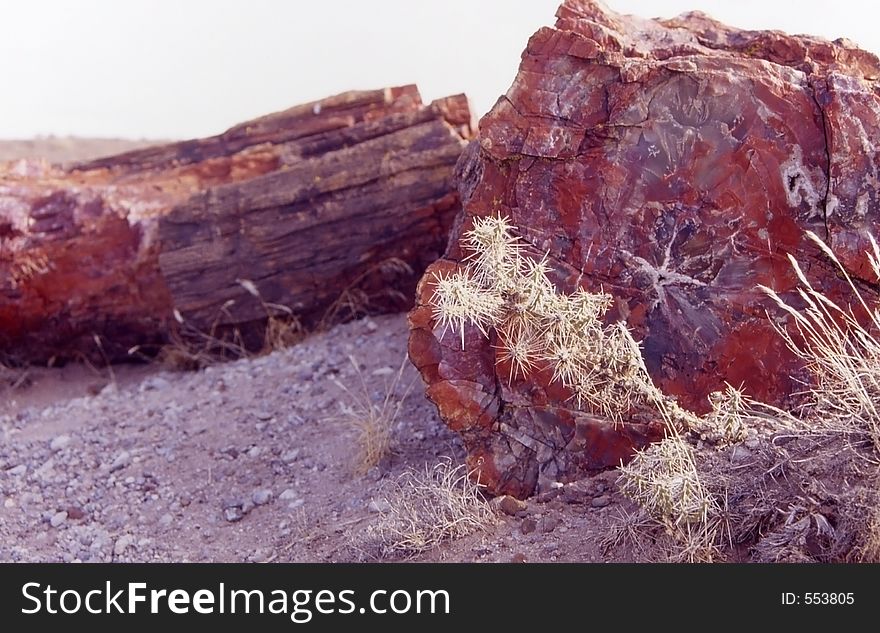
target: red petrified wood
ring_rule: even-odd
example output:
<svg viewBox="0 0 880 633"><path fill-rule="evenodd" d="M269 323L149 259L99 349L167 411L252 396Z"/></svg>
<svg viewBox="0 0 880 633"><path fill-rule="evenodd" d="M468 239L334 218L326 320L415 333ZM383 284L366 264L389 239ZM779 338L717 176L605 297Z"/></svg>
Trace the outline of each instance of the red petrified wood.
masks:
<svg viewBox="0 0 880 633"><path fill-rule="evenodd" d="M729 382L756 398L780 405L796 388L800 368L764 314L784 322L755 285L790 291L796 283L786 255L795 255L813 282L837 299L847 292L833 269L802 236L807 228L826 238L855 277L875 289L863 252L880 208L880 82L878 58L845 41L736 30L696 12L669 20L646 20L612 13L596 2L566 0L557 13L556 28L542 28L530 39L513 85L481 121L478 141L472 144L457 165L464 210L455 225L446 257L431 267L420 285L419 306L411 315L411 355L445 421L464 436L472 462L492 491L531 495L540 477L562 481L588 469L612 466L659 433L655 422L633 418L618 426L576 410L572 401L540 375L508 385L491 340L469 331L464 353L454 335L440 340L429 311L433 273L458 265L465 255L458 242L474 216L507 215L538 254L547 252L561 292L602 289L616 298L609 318L624 320L642 342L646 364L656 384L686 407L704 412L708 394Z"/></svg>
<svg viewBox="0 0 880 633"><path fill-rule="evenodd" d="M234 127L220 136L150 148L66 168L25 161L0 164L0 360L42 361L57 355L97 354L96 335L109 358L124 357L129 346L163 341L174 324L174 309L195 329L237 325L265 318L265 308L239 281L251 280L265 301L287 306L306 323L321 318L332 304L355 283L373 297L372 311L407 309L419 273L442 252L459 200L452 183L453 168L470 133L470 113L463 95L423 105L415 85L374 91L352 92L296 107ZM391 258L403 260L413 271L380 265Z"/></svg>

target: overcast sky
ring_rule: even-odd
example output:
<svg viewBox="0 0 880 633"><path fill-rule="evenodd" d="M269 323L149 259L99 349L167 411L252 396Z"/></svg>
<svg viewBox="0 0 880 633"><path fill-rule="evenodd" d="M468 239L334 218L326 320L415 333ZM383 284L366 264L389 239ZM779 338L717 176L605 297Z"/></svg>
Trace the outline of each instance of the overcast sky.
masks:
<svg viewBox="0 0 880 633"><path fill-rule="evenodd" d="M552 24L557 0L283 0L0 0L0 138L22 138L45 134L140 138L178 138L211 135L243 120L349 89L418 83L426 100L466 91L477 114L483 114L511 83L528 36L541 26ZM874 9L875 2L849 0L802 0L798 2L759 0L608 0L608 5L619 12L668 17L696 8L724 21L745 28L773 28L834 38L845 35L867 49L880 53L880 10Z"/></svg>

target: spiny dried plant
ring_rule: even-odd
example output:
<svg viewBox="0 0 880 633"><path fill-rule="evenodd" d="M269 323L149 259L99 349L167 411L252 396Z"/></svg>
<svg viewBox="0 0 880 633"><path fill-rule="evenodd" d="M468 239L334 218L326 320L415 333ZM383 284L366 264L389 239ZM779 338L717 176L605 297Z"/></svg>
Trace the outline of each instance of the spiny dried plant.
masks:
<svg viewBox="0 0 880 633"><path fill-rule="evenodd" d="M741 442L746 438L747 427L745 420L747 413L747 408L750 402L741 390L727 384L724 390L711 393L709 399L711 411L701 419L701 430L705 433L703 437L722 445L729 445Z"/></svg>
<svg viewBox="0 0 880 633"><path fill-rule="evenodd" d="M432 466L426 465L424 471L408 471L387 485L379 499L382 510L378 524L369 528L358 548L366 558L380 559L411 557L431 549L444 542L489 529L497 520L492 508L483 497L480 483L464 465L455 465L450 459L444 459Z"/></svg>
<svg viewBox="0 0 880 633"><path fill-rule="evenodd" d="M531 256L506 217L475 218L472 229L464 234L461 244L472 253L466 258L464 267L452 272L436 274L432 316L444 333L450 329L459 335L464 349L467 326L475 327L487 338L493 330L497 341L496 362L509 365L510 381L544 367L551 367L553 379L572 391L578 406L618 420L636 404L652 404L669 422L689 417L654 386L644 365L639 346L623 323L605 325L602 320L611 303L611 297L604 293L592 293L581 289L569 294L558 292L548 277L550 270L546 255L542 258Z"/></svg>
<svg viewBox="0 0 880 633"><path fill-rule="evenodd" d="M579 290L569 294L558 292L549 278L548 257L532 257L506 217L475 218L473 228L463 235L462 245L470 251L463 268L434 277L433 317L444 335L448 328L459 334L463 349L468 325L488 337L494 331L497 341L497 363L508 364L511 380L549 366L553 379L572 391L577 406L619 421L637 405L652 408L667 424L669 439L638 453L621 474L623 490L644 507L653 522L662 524L675 538L682 556L688 560L710 560L716 541L718 511L714 498L704 486L694 462L693 451L678 431L699 425L699 419L659 391L648 374L637 342L623 323L604 324L603 318L611 304L610 295ZM719 412L730 403L719 402Z"/></svg>
<svg viewBox="0 0 880 633"><path fill-rule="evenodd" d="M668 535L673 537L678 546L677 555L679 559L692 562L713 560L717 553L721 526L722 511L717 498L705 484L697 466L692 447L679 435L675 434L638 452L631 462L620 467L619 481L621 492L639 505L649 517L664 527Z"/></svg>
<svg viewBox="0 0 880 633"><path fill-rule="evenodd" d="M870 439L876 451L880 452L880 341L876 338L880 327L880 310L877 303L870 306L843 265L828 245L809 230L805 235L815 243L836 267L851 289L853 299L866 315L866 320L859 321L850 305L845 307L837 304L811 285L795 258L789 255L789 259L800 283L797 293L806 307L799 309L787 302L772 289L760 286L792 319L795 336L785 328L773 323L790 349L804 361L814 381L809 394L812 401L811 422L817 430ZM871 250L867 254L870 265L876 277L880 281L880 247L870 235Z"/></svg>
<svg viewBox="0 0 880 633"><path fill-rule="evenodd" d="M751 545L756 560L839 560L851 556L868 561L878 556L875 482L880 436L880 308L870 305L835 255L814 234L807 234L839 269L854 294L853 307L867 314L859 320L852 307L837 305L810 285L794 258L790 261L802 285L798 293L806 308L794 307L770 289L763 288L792 318L792 332L776 327L788 346L806 362L813 374L812 403L796 415L753 400L731 385L709 397L712 410L702 418L693 415L659 392L648 376L638 345L623 324L602 323L611 300L604 293L558 293L549 279L547 257L533 256L505 218L478 218L462 243L471 252L460 269L435 276L434 319L443 332L454 330L465 347L467 327L493 338L497 347L496 362L509 367L509 380L549 368L554 380L571 389L578 404L617 421L635 405L653 407L667 423L667 438L638 452L630 463L620 467L620 490L640 505L637 513L624 518L608 540L610 546L629 540L642 555L666 560L709 561L733 554L736 546ZM871 239L870 264L880 280L880 247ZM820 543L821 552L808 552L803 543Z"/></svg>

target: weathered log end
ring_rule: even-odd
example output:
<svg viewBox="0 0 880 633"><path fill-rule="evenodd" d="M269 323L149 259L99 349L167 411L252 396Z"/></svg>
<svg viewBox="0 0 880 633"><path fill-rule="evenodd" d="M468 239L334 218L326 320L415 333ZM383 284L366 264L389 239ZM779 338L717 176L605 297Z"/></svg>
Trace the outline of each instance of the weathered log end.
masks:
<svg viewBox="0 0 880 633"><path fill-rule="evenodd" d="M166 340L178 314L192 327L243 326L266 319L266 303L287 306L307 325L356 314L408 309L419 274L444 251L449 227L460 206L452 181L453 167L473 128L466 98L462 94L423 105L415 85L380 90L351 92L303 105L239 125L218 136L143 149L63 168L35 161L0 162L0 357L21 363L82 355L120 360L131 346L152 346ZM261 297L254 297L240 281L251 280Z"/></svg>

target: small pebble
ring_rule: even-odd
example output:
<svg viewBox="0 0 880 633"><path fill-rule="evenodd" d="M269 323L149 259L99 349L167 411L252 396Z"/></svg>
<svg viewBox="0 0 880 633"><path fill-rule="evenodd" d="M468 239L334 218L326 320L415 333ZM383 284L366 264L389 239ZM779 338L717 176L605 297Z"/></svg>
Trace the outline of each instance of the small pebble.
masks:
<svg viewBox="0 0 880 633"><path fill-rule="evenodd" d="M69 445L71 441L71 437L65 434L57 436L51 440L50 445L50 450L53 452L57 452L63 449Z"/></svg>
<svg viewBox="0 0 880 633"><path fill-rule="evenodd" d="M252 496L252 500L254 504L258 506L267 504L272 499L273 495L272 491L268 489L260 489L253 492Z"/></svg>
<svg viewBox="0 0 880 633"><path fill-rule="evenodd" d="M602 495L595 498L591 501L591 506L595 508L600 508L608 506L611 503L611 499L609 495Z"/></svg>
<svg viewBox="0 0 880 633"><path fill-rule="evenodd" d="M57 528L64 524L68 517L68 513L65 511L59 511L52 516L50 520L50 524L52 528Z"/></svg>

